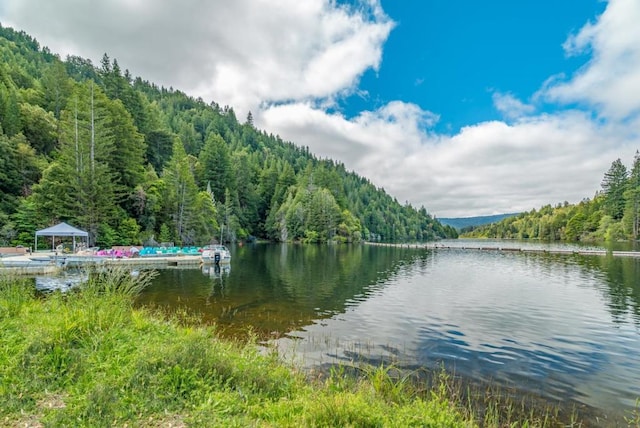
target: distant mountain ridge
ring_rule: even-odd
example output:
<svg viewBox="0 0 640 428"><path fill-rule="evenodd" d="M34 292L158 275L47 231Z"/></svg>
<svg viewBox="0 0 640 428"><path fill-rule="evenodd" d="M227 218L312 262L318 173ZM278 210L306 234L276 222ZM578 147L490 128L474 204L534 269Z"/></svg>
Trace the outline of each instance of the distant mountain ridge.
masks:
<svg viewBox="0 0 640 428"><path fill-rule="evenodd" d="M505 214L501 214L486 216L480 216L460 218L437 218L443 225L447 225L459 230L469 227L473 227L498 222L506 218L515 216L520 213L507 213Z"/></svg>

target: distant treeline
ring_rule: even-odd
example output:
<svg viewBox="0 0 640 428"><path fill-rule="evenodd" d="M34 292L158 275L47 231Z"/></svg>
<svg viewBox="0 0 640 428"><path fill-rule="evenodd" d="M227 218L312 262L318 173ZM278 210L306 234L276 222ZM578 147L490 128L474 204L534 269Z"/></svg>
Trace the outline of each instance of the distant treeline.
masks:
<svg viewBox="0 0 640 428"><path fill-rule="evenodd" d="M499 238L513 238L522 239L533 238L545 240L586 241L592 242L597 241L637 240L640 226L640 155L637 151L630 171L619 159L615 160L604 176L601 191L597 192L593 199L585 199L578 204L573 205L565 202L554 207L549 205L505 219L497 223L463 230L463 236L468 237Z"/></svg>
<svg viewBox="0 0 640 428"><path fill-rule="evenodd" d="M388 241L418 241L457 236L453 228L443 226L425 210L402 204L366 179L346 170L342 163L317 158L307 149L255 128L251 112L243 123L239 122L232 107L203 102L172 88L165 88L133 76L105 54L99 66L86 59L70 55L63 61L26 33L0 27L0 244L5 245L32 245L34 231L62 220L89 231L92 245L134 244L157 241L186 245L257 238L279 241L303 241L310 242L375 240Z"/></svg>
<svg viewBox="0 0 640 428"><path fill-rule="evenodd" d="M479 216L459 218L437 218L442 224L447 225L453 227L458 230L466 229L471 230L475 227L497 222L509 217L515 216L519 214L517 213L509 213L505 214L501 214L484 216Z"/></svg>

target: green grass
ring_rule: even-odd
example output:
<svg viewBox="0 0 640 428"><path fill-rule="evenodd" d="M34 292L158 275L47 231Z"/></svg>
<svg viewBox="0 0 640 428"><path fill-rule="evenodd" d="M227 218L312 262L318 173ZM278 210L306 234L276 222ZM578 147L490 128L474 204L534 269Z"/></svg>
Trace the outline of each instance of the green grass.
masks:
<svg viewBox="0 0 640 428"><path fill-rule="evenodd" d="M195 327L148 310L133 308L133 297L152 279L149 273L133 279L127 271L112 270L92 274L88 283L79 291L37 296L28 280L0 276L0 426L80 426L95 427L130 426L153 427L169 426L342 427L391 427L554 426L558 422L531 417L519 420L511 417L505 425L503 402L496 402L495 410L477 414L446 375L439 376L432 386L426 389L407 375L388 367L364 367L362 376L350 376L338 367L324 377L312 379L286 364L274 353L266 355L251 341L239 343L218 339L214 327Z"/></svg>

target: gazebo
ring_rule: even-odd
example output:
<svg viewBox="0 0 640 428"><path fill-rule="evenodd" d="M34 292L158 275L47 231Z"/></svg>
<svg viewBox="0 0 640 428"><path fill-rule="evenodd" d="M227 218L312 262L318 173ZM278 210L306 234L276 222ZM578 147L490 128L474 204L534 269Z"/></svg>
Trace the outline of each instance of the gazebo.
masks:
<svg viewBox="0 0 640 428"><path fill-rule="evenodd" d="M67 237L71 236L73 239L73 247L75 251L76 245L76 237L84 237L88 247L88 232L78 229L66 223L62 222L54 226L49 227L35 232L35 249L37 249L38 236L49 236L53 237L52 242L52 251L56 250L55 249L55 237Z"/></svg>

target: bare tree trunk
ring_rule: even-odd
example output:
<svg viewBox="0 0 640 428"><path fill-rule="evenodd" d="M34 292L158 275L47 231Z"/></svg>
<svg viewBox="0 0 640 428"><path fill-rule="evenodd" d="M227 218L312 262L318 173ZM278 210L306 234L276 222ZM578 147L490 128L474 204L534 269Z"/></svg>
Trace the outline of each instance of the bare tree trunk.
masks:
<svg viewBox="0 0 640 428"><path fill-rule="evenodd" d="M177 228L178 233L178 237L182 242L183 226L183 221L185 204L186 188L186 183L181 183L179 212Z"/></svg>
<svg viewBox="0 0 640 428"><path fill-rule="evenodd" d="M634 195L633 208L633 239L634 241L638 239L638 222L640 221L640 217L638 215L638 195L636 194Z"/></svg>
<svg viewBox="0 0 640 428"><path fill-rule="evenodd" d="M94 243L97 238L98 232L98 217L96 203L96 198L97 196L94 192L96 184L95 169L95 122L94 99L94 85L91 81L91 119L90 126L91 130L90 153L90 178L89 189L91 189L88 203L90 204L89 211L90 215L89 216L90 229L94 240Z"/></svg>
<svg viewBox="0 0 640 428"><path fill-rule="evenodd" d="M78 119L78 105L77 98L76 96L75 103L74 120L76 121L74 122L75 128L75 144L76 166L76 172L79 177L80 173L80 165L79 142Z"/></svg>
<svg viewBox="0 0 640 428"><path fill-rule="evenodd" d="M91 173L92 179L93 181L95 170L95 140L94 105L94 87L92 81L91 86L91 142L90 151Z"/></svg>

